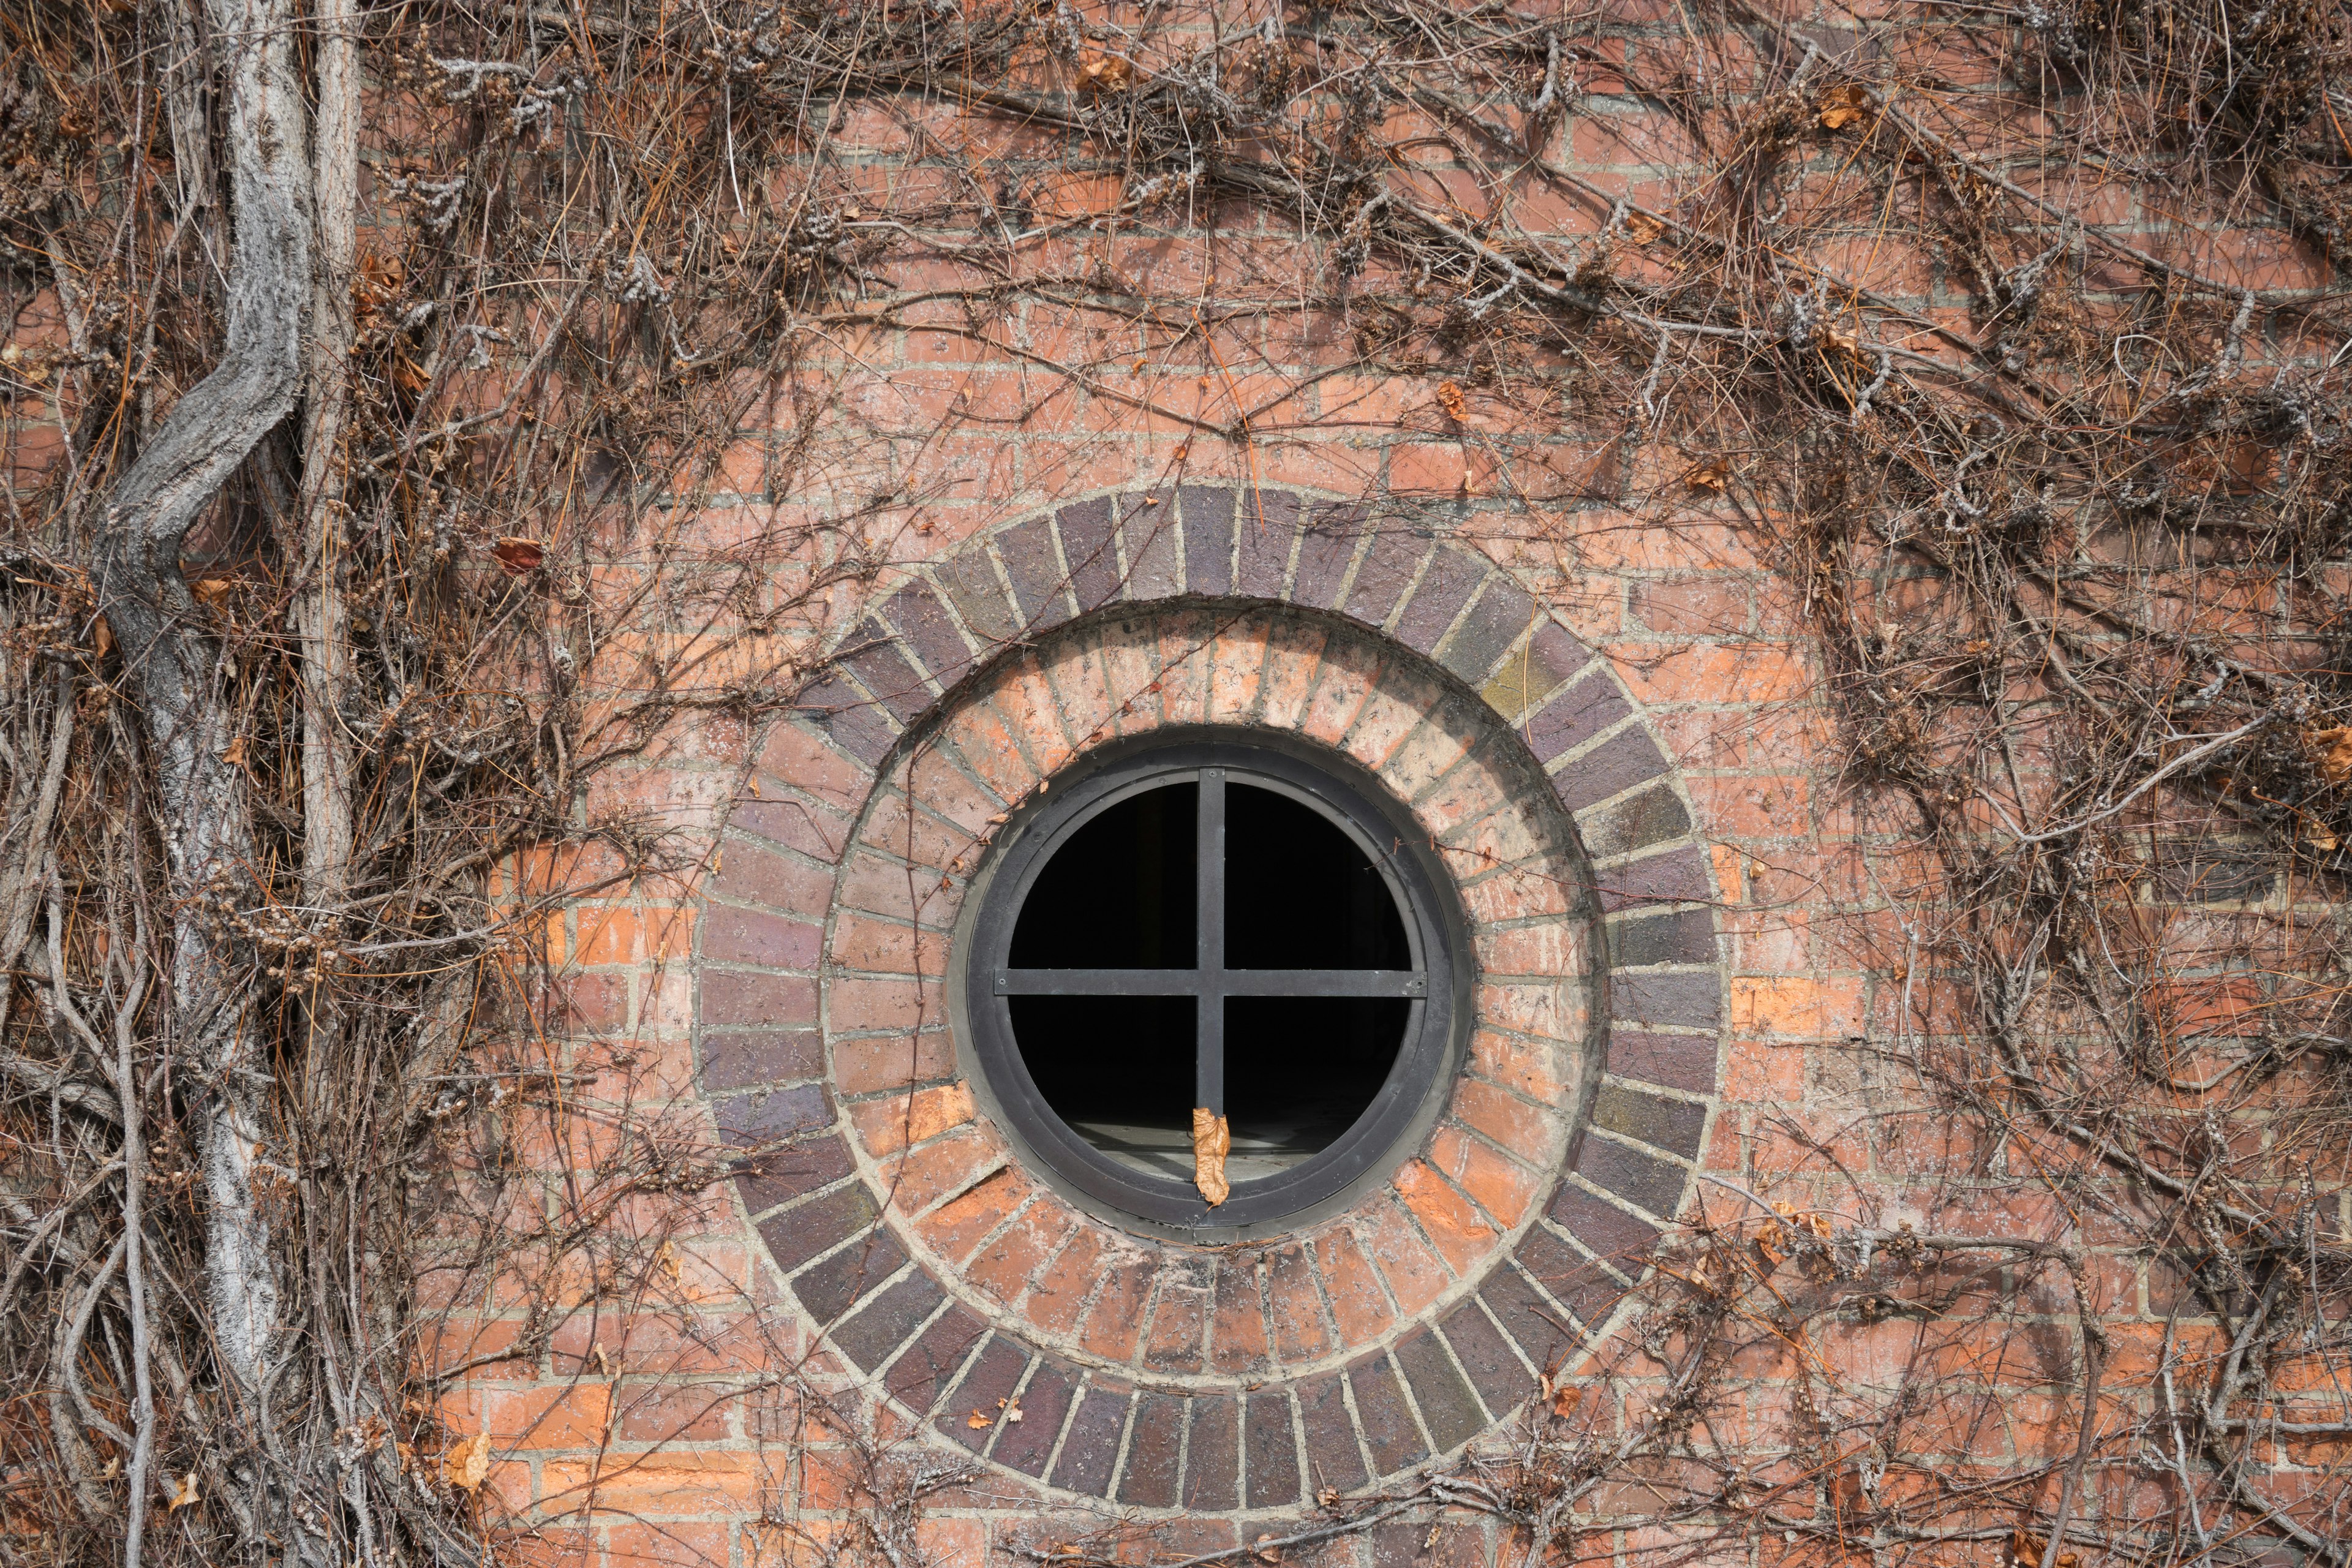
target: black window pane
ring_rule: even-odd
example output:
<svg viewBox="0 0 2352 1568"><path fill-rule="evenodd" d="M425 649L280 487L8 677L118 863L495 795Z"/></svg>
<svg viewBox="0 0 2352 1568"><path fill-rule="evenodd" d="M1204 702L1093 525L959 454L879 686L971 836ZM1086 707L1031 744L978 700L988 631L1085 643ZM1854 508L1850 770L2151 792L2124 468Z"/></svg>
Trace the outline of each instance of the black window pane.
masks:
<svg viewBox="0 0 2352 1568"><path fill-rule="evenodd" d="M1198 785L1187 783L1146 791L1105 809L1068 838L1036 879L1023 906L1010 947L1009 963L1015 968L1191 968L1195 962L1194 916Z"/></svg>
<svg viewBox="0 0 2352 1568"><path fill-rule="evenodd" d="M1190 997L1021 996L1010 999L1013 1027L1022 1058L1044 1099L1066 1125L1098 1150L1132 1168L1189 1181L1192 1173L1189 1120L1194 1100L1195 1015Z"/></svg>
<svg viewBox="0 0 2352 1568"><path fill-rule="evenodd" d="M1227 1176L1236 1182L1278 1173L1331 1145L1370 1108L1397 1059L1412 1004L1401 999L1291 998L1230 998L1226 1003L1226 1110L1233 1140Z"/></svg>
<svg viewBox="0 0 2352 1568"><path fill-rule="evenodd" d="M1352 838L1322 814L1276 792L1235 782L1227 789L1227 966L1233 968L1411 968L1410 952L1398 907L1384 879Z"/></svg>

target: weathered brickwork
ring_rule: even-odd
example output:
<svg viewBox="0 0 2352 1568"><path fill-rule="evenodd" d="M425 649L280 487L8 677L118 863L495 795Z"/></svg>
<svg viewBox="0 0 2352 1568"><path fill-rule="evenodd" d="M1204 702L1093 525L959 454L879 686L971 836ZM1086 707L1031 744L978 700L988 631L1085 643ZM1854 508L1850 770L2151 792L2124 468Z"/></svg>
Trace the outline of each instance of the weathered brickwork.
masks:
<svg viewBox="0 0 2352 1568"><path fill-rule="evenodd" d="M1295 1509L1326 1489L1349 1491L1457 1449L1509 1413L1607 1323L1662 1226L1676 1214L1707 1131L1725 1012L1706 860L1664 754L1609 667L1486 556L1350 507L1285 491L1198 487L1092 498L969 542L846 634L836 677L807 694L808 718L775 745L776 769L732 815L699 943L698 1038L705 1089L729 1137L772 1152L740 1183L746 1209L804 1315L845 1363L940 1435L1053 1490L1190 1514ZM995 826L1088 747L1162 726L1264 726L1333 747L1370 769L1423 823L1455 876L1476 943L1470 1057L1424 1146L1346 1214L1276 1242L1201 1248L1148 1240L1085 1215L1024 1170L961 1078L942 980L963 894ZM841 781L824 801L794 788L812 775Z"/></svg>

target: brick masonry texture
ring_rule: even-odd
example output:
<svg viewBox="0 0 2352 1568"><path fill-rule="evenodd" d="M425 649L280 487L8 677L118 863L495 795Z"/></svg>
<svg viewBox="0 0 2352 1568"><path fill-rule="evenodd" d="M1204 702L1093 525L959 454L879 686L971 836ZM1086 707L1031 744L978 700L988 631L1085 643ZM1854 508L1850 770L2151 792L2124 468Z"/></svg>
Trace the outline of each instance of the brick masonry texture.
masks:
<svg viewBox="0 0 2352 1568"><path fill-rule="evenodd" d="M1611 667L1484 552L1312 494L1199 486L1088 497L971 539L910 579L843 637L839 662L776 738L756 796L731 816L698 931L696 1041L703 1089L728 1136L756 1152L739 1196L814 1333L902 1414L1046 1493L1195 1517L1296 1511L1321 1489L1370 1486L1469 1443L1601 1337L1661 1228L1682 1208L1708 1131L1728 1010L1715 929L1712 862L1664 754ZM1355 758L1422 822L1456 879L1475 945L1472 1043L1436 1124L1384 1184L1294 1236L1210 1247L1154 1239L1082 1211L1027 1172L961 1076L944 976L964 898L996 827L1075 757L1116 737L1206 722L1302 734Z"/></svg>

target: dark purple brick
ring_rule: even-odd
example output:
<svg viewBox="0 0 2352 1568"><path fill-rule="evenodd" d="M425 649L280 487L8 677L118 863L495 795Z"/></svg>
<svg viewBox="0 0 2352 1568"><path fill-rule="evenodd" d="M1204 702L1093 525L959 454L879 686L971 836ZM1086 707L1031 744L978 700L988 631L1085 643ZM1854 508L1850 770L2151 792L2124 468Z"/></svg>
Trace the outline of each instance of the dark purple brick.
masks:
<svg viewBox="0 0 2352 1568"><path fill-rule="evenodd" d="M1022 1394L1019 1406L1023 1418L1017 1422L1000 1422L1001 1428L991 1458L1032 1478L1041 1477L1069 1410L1078 1377L1076 1370L1049 1358L1041 1358L1039 1366Z"/></svg>
<svg viewBox="0 0 2352 1568"><path fill-rule="evenodd" d="M936 1428L966 1448L979 1453L993 1436L1003 1415L1003 1403L1009 1400L1032 1358L1026 1348L1003 1335L993 1336L945 1401L933 1424ZM975 1413L988 1424L977 1428L970 1424Z"/></svg>
<svg viewBox="0 0 2352 1568"><path fill-rule="evenodd" d="M862 1184L854 1184L815 1196L761 1223L758 1228L777 1265L788 1272L819 1253L871 1227L878 1217L878 1209Z"/></svg>
<svg viewBox="0 0 2352 1568"><path fill-rule="evenodd" d="M812 979L757 972L711 971L704 971L699 979L699 1021L704 1027L769 1026L814 1023L817 1016L815 984Z"/></svg>
<svg viewBox="0 0 2352 1568"><path fill-rule="evenodd" d="M1431 542L1395 524L1377 531L1349 588L1344 613L1373 627L1384 625L1432 546Z"/></svg>
<svg viewBox="0 0 2352 1568"><path fill-rule="evenodd" d="M1051 517L1042 516L1007 529L996 537L996 547L1013 593L1026 630L1039 631L1068 618L1069 613L1062 568L1055 555Z"/></svg>
<svg viewBox="0 0 2352 1568"><path fill-rule="evenodd" d="M1611 963L1617 966L1640 966L1674 963L1716 963L1719 959L1712 911L1701 909L1654 914L1611 922L1606 926Z"/></svg>
<svg viewBox="0 0 2352 1568"><path fill-rule="evenodd" d="M813 717L835 744L869 765L878 764L896 742L898 728L873 701L837 676L827 676L803 689L795 700L796 710Z"/></svg>
<svg viewBox="0 0 2352 1568"><path fill-rule="evenodd" d="M1429 1454L1398 1381L1394 1366L1386 1353L1376 1353L1352 1363L1347 1372L1363 1436L1379 1475L1390 1476L1420 1461Z"/></svg>
<svg viewBox="0 0 2352 1568"><path fill-rule="evenodd" d="M887 1231L877 1227L856 1238L793 1279L793 1289L804 1309L821 1324L829 1324L846 1314L856 1303L879 1288L908 1263L908 1256Z"/></svg>
<svg viewBox="0 0 2352 1568"><path fill-rule="evenodd" d="M1358 1437L1347 1406L1342 1377L1336 1373L1297 1384L1307 1467L1307 1490L1316 1494L1328 1488L1344 1494L1364 1486L1369 1479L1360 1453Z"/></svg>
<svg viewBox="0 0 2352 1568"><path fill-rule="evenodd" d="M1687 1175L1682 1167L1605 1139L1586 1136L1575 1169L1589 1181L1663 1218L1671 1219L1677 1211L1687 1183Z"/></svg>
<svg viewBox="0 0 2352 1568"><path fill-rule="evenodd" d="M1651 847L1685 835L1691 825L1685 807L1669 785L1662 783L1591 814L1579 821L1580 832L1589 853L1596 858L1606 858Z"/></svg>
<svg viewBox="0 0 2352 1568"><path fill-rule="evenodd" d="M718 1100L714 1116L723 1139L733 1148L751 1148L774 1143L829 1127L835 1116L823 1084L808 1083L785 1089L737 1095Z"/></svg>
<svg viewBox="0 0 2352 1568"><path fill-rule="evenodd" d="M1244 1418L1244 1506L1252 1509L1288 1506L1300 1500L1299 1473L1290 1401L1282 1392L1261 1392L1247 1395Z"/></svg>
<svg viewBox="0 0 2352 1568"><path fill-rule="evenodd" d="M1721 1011L1721 978L1716 970L1681 973L1631 972L1613 971L1610 979L1611 1014L1615 1019L1654 1026L1713 1027L1718 1024Z"/></svg>
<svg viewBox="0 0 2352 1568"><path fill-rule="evenodd" d="M1240 1404L1229 1395L1193 1398L1191 1403L1191 1424L1182 1490L1184 1507L1196 1510L1227 1510L1239 1507L1240 1433Z"/></svg>
<svg viewBox="0 0 2352 1568"><path fill-rule="evenodd" d="M1597 889L1605 912L1651 903L1704 901L1715 897L1711 863L1705 849L1694 845L1595 871Z"/></svg>
<svg viewBox="0 0 2352 1568"><path fill-rule="evenodd" d="M1181 591L1181 563L1176 493L1172 489L1126 497L1120 502L1121 528L1129 565L1126 595L1129 600L1149 601L1175 596Z"/></svg>
<svg viewBox="0 0 2352 1568"><path fill-rule="evenodd" d="M1433 1329L1424 1329L1396 1346L1395 1361L1407 1381L1432 1441L1440 1452L1449 1451L1467 1442L1486 1426L1486 1420L1474 1392L1454 1363Z"/></svg>
<svg viewBox="0 0 2352 1568"><path fill-rule="evenodd" d="M1555 1373L1568 1356L1581 1346L1581 1340L1559 1307L1544 1300L1517 1269L1507 1265L1498 1268L1482 1285L1480 1294L1497 1321L1536 1367Z"/></svg>
<svg viewBox="0 0 2352 1568"><path fill-rule="evenodd" d="M838 1134L805 1140L748 1158L735 1178L748 1212L755 1215L849 1176L855 1167L845 1140Z"/></svg>
<svg viewBox="0 0 2352 1568"><path fill-rule="evenodd" d="M1461 1303L1441 1322L1443 1332L1479 1394L1486 1410L1499 1419L1537 1389L1536 1378L1475 1300Z"/></svg>
<svg viewBox="0 0 2352 1568"><path fill-rule="evenodd" d="M1538 1226L1523 1236L1513 1256L1517 1266L1558 1303L1554 1314L1565 1308L1569 1321L1590 1331L1601 1327L1623 1296L1625 1287L1602 1267L1549 1231Z"/></svg>
<svg viewBox="0 0 2352 1568"><path fill-rule="evenodd" d="M960 1305L950 1305L890 1367L882 1381L891 1395L919 1416L927 1415L943 1389L950 1384L986 1331L984 1324Z"/></svg>
<svg viewBox="0 0 2352 1568"><path fill-rule="evenodd" d="M827 1338L861 1369L869 1372L881 1364L918 1330L944 1300L941 1289L926 1272L917 1268L871 1299L856 1314L830 1331Z"/></svg>
<svg viewBox="0 0 2352 1568"><path fill-rule="evenodd" d="M1088 1385L1070 1423L1050 1479L1053 1485L1083 1495L1102 1498L1108 1495L1132 1394L1123 1385L1097 1383Z"/></svg>
<svg viewBox="0 0 2352 1568"><path fill-rule="evenodd" d="M1668 763L1652 738L1639 726L1624 728L1552 775L1554 791L1571 813L1667 773Z"/></svg>
<svg viewBox="0 0 2352 1568"><path fill-rule="evenodd" d="M882 616L897 629L943 690L952 686L971 665L972 656L961 634L957 630L945 606L928 585L917 584L902 588L886 603Z"/></svg>
<svg viewBox="0 0 2352 1568"><path fill-rule="evenodd" d="M1497 569L1491 569L1488 584L1449 639L1440 661L1475 688L1484 686L1507 650L1529 630L1537 616L1536 601Z"/></svg>
<svg viewBox="0 0 2352 1568"><path fill-rule="evenodd" d="M1178 1500L1181 1447L1184 1427L1186 1401L1179 1395L1146 1391L1139 1396L1126 1463L1118 1483L1118 1500L1124 1504L1172 1508Z"/></svg>
<svg viewBox="0 0 2352 1568"><path fill-rule="evenodd" d="M1238 594L1259 598L1280 598L1299 523L1299 500L1292 491L1259 489L1241 491L1237 505L1236 527L1239 539Z"/></svg>
<svg viewBox="0 0 2352 1568"><path fill-rule="evenodd" d="M1483 557L1470 551L1448 545L1438 548L1397 622L1395 636L1422 653L1430 653L1440 642L1473 594L1497 570Z"/></svg>
<svg viewBox="0 0 2352 1568"><path fill-rule="evenodd" d="M923 679L904 654L893 631L871 617L853 630L835 657L891 714L904 724L929 707L934 698Z"/></svg>
<svg viewBox="0 0 2352 1568"><path fill-rule="evenodd" d="M1660 1233L1658 1227L1612 1206L1573 1186L1563 1184L1547 1212L1550 1218L1588 1250L1626 1274L1636 1273L1643 1267ZM1568 1300L1539 1274L1538 1281L1558 1299ZM1520 1248L1520 1261L1527 1263L1527 1247ZM1590 1321L1580 1310L1580 1319Z"/></svg>
<svg viewBox="0 0 2352 1568"><path fill-rule="evenodd" d="M784 1031L704 1032L699 1036L701 1088L708 1093L763 1085L785 1083L820 1077L824 1071L822 1035L812 1029Z"/></svg>
<svg viewBox="0 0 2352 1568"><path fill-rule="evenodd" d="M1531 708L1591 663L1592 651L1556 621L1547 618L1538 625L1527 646L1512 657L1508 668L1518 679L1523 690L1522 702Z"/></svg>
<svg viewBox="0 0 2352 1568"><path fill-rule="evenodd" d="M1363 537L1368 511L1360 505L1320 504L1309 508L1309 521L1301 537L1291 599L1293 603L1321 608L1334 607L1348 569Z"/></svg>
<svg viewBox="0 0 2352 1568"><path fill-rule="evenodd" d="M1187 592L1196 595L1221 597L1233 592L1233 555L1235 496L1230 489L1189 486L1181 488Z"/></svg>
<svg viewBox="0 0 2352 1568"><path fill-rule="evenodd" d="M986 647L1010 641L1019 634L1020 621L1000 582L985 539L969 543L937 568L940 584L968 628Z"/></svg>
<svg viewBox="0 0 2352 1568"><path fill-rule="evenodd" d="M702 933L702 956L712 963L756 964L779 969L814 969L822 943L822 928L810 922L792 920L765 910L714 905L706 910Z"/></svg>
<svg viewBox="0 0 2352 1568"><path fill-rule="evenodd" d="M1608 1070L1613 1074L1696 1093L1711 1093L1716 1086L1718 1049L1717 1039L1706 1037L1657 1035L1626 1031L1612 1031L1608 1054Z"/></svg>
<svg viewBox="0 0 2352 1568"><path fill-rule="evenodd" d="M1704 1133L1706 1108L1702 1104L1640 1092L1619 1085L1604 1084L1597 1094L1591 1115L1592 1124L1688 1158L1696 1158Z"/></svg>
<svg viewBox="0 0 2352 1568"><path fill-rule="evenodd" d="M1521 730L1537 760L1547 763L1633 714L1633 710L1605 669L1597 668L1557 691L1522 721Z"/></svg>
<svg viewBox="0 0 2352 1568"><path fill-rule="evenodd" d="M1056 515L1071 586L1080 611L1089 610L1118 595L1119 571L1114 542L1116 530L1112 498L1106 496L1064 507Z"/></svg>

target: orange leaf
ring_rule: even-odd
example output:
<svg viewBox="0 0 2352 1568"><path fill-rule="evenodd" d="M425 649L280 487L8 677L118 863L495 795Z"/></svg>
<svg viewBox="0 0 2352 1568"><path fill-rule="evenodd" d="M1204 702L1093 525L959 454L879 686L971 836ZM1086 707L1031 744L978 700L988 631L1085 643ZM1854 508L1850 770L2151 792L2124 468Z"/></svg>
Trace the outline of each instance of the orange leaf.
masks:
<svg viewBox="0 0 2352 1568"><path fill-rule="evenodd" d="M484 1432L476 1436L445 1454L443 1463L444 1479L453 1487L469 1492L477 1490L488 1475L489 1436Z"/></svg>
<svg viewBox="0 0 2352 1568"><path fill-rule="evenodd" d="M968 1415L966 1424L968 1428L975 1430L986 1429L993 1425L992 1420L975 1408Z"/></svg>
<svg viewBox="0 0 2352 1568"><path fill-rule="evenodd" d="M191 1505L200 1500L196 1474L192 1468L175 1486L167 1505L167 1512L176 1511L181 1508Z"/></svg>
<svg viewBox="0 0 2352 1568"><path fill-rule="evenodd" d="M1623 225L1624 233L1637 245L1647 246L1665 233L1665 224L1645 213L1633 212L1628 215Z"/></svg>
<svg viewBox="0 0 2352 1568"><path fill-rule="evenodd" d="M1465 418L1466 411L1465 397L1458 384L1449 380L1440 384L1436 390L1437 399L1449 417L1458 422Z"/></svg>
<svg viewBox="0 0 2352 1568"><path fill-rule="evenodd" d="M1869 105L1868 96L1861 87L1849 84L1835 88L1824 93L1821 100L1820 121L1824 128L1832 131L1840 130L1864 118Z"/></svg>
<svg viewBox="0 0 2352 1568"><path fill-rule="evenodd" d="M1089 93L1101 94L1123 90L1129 84L1133 68L1131 63L1120 56L1105 53L1090 52L1081 57L1078 71L1082 89Z"/></svg>

